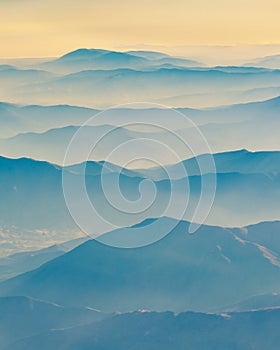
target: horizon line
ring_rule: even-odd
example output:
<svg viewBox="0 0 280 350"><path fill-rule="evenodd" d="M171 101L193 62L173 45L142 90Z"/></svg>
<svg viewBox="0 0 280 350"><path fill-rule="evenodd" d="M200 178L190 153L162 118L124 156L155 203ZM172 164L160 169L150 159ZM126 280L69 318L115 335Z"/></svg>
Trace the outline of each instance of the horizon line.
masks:
<svg viewBox="0 0 280 350"><path fill-rule="evenodd" d="M52 55L32 56L0 56L0 60L33 59L50 59L60 57L65 54L81 49L89 49L104 50L121 52L134 51L149 51L162 52L161 50L167 49L166 50L182 48L192 48L190 47L199 48L222 48L227 49L227 48L250 47L275 47L279 46L279 55L280 53L280 42L278 43L259 43L261 44L253 43L249 43L245 44L243 43L237 44L231 43L233 44L189 44L175 45L171 46L165 45L151 44L147 45L143 44L125 45L117 47L105 48L107 47L77 47L64 52L66 53L57 53Z"/></svg>

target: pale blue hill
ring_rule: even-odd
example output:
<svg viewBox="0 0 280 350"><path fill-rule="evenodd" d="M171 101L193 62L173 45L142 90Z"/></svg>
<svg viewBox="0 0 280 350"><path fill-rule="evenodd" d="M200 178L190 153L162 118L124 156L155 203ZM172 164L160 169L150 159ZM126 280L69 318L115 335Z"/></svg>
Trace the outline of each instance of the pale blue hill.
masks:
<svg viewBox="0 0 280 350"><path fill-rule="evenodd" d="M246 64L247 65L252 65L257 67L261 67L273 69L279 69L280 67L280 54L275 54L277 55L268 56L260 58L257 59L251 62Z"/></svg>
<svg viewBox="0 0 280 350"><path fill-rule="evenodd" d="M217 153L212 155L206 154L185 160L181 163L179 163L172 165L168 165L164 168L158 167L147 169L138 169L137 172L151 178L158 180L167 179L169 175L173 179L180 178L182 173L181 168L182 163L188 175L193 176L202 174L199 165L200 164L206 164L212 156L215 163L216 172L220 174L225 173L257 174L262 174L271 175L280 173L280 151L263 151L251 152L245 149L239 150L228 152Z"/></svg>
<svg viewBox="0 0 280 350"><path fill-rule="evenodd" d="M11 65L5 64L0 64L0 71L4 70L15 69L15 67Z"/></svg>
<svg viewBox="0 0 280 350"><path fill-rule="evenodd" d="M53 105L49 106L35 105L20 105L1 102L0 105L0 121L1 123L0 138L6 138L14 136L20 133L29 132L43 132L56 127L62 127L72 125L81 125L96 114L98 111L93 109L82 107L66 105Z"/></svg>
<svg viewBox="0 0 280 350"><path fill-rule="evenodd" d="M171 57L171 56L165 53L155 51L131 50L133 51L127 51L128 54L133 55L140 57L143 57L150 60L157 60L162 58Z"/></svg>
<svg viewBox="0 0 280 350"><path fill-rule="evenodd" d="M203 66L202 63L192 60L172 56L158 52L144 51L131 51L125 52L113 51L98 49L90 49L82 48L68 53L57 59L46 62L38 66L54 72L65 73L77 72L79 71L92 69L96 70L101 69L113 69L128 68L144 70L153 67L158 67L164 64L171 64L175 66L182 66L186 67L199 66Z"/></svg>
<svg viewBox="0 0 280 350"><path fill-rule="evenodd" d="M139 68L148 64L148 59L134 55L130 55L129 53L112 51L96 49L78 49L63 56L55 60L47 62L40 66L44 68L56 72L68 73L91 69L107 69L130 68Z"/></svg>

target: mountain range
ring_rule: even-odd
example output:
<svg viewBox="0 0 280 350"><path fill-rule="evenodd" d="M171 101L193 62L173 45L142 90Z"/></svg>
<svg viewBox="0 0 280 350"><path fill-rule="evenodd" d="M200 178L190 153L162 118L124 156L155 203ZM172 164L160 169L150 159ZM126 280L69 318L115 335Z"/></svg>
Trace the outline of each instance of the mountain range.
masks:
<svg viewBox="0 0 280 350"><path fill-rule="evenodd" d="M215 163L215 167L218 174L230 173L251 174L258 174L271 175L280 173L280 151L269 151L251 152L245 149L230 152L218 153L212 155ZM169 178L176 179L180 178L181 170L181 165L183 164L189 176L197 176L201 175L201 171L199 168L199 164L207 161L210 155L204 154L206 155L200 155L194 158L191 158L177 164L168 165L163 168L157 167L142 170L140 169L134 171L141 174L142 174L149 178L160 180L167 179L169 175Z"/></svg>
<svg viewBox="0 0 280 350"><path fill-rule="evenodd" d="M1 309L0 322L1 329L0 336L0 350L5 349L8 344L13 343L18 339L26 339L42 332L50 331L54 329L66 329L71 327L78 326L99 320L106 316L99 312L88 308L66 308L59 305L26 297L16 296L18 297L10 297L0 298L0 305Z"/></svg>
<svg viewBox="0 0 280 350"><path fill-rule="evenodd" d="M97 49L79 49L68 53L59 58L39 65L39 67L53 72L57 72L66 74L92 69L97 70L106 69L110 70L124 68L141 69L145 70L166 65L188 67L199 66L203 66L202 63L183 58L173 57L169 55L161 53L145 51L141 52L137 51L121 52Z"/></svg>
<svg viewBox="0 0 280 350"><path fill-rule="evenodd" d="M160 52L140 50L120 51L80 48L55 58L0 60L0 270L0 350L113 350L225 350L278 350L280 338L278 327L280 319L280 153L279 149L280 107L280 55L262 57L238 66L208 65L195 59L194 50L188 58ZM81 135L80 141L77 145L74 135ZM234 54L235 48L226 48Z"/></svg>
<svg viewBox="0 0 280 350"><path fill-rule="evenodd" d="M60 244L58 244L39 250L24 252L24 251L4 257L0 258L0 281L4 280L34 269L46 262L52 260L57 257L64 254L69 251L73 249L88 239L86 238L80 238L71 241Z"/></svg>
<svg viewBox="0 0 280 350"><path fill-rule="evenodd" d="M7 346L4 350L35 350L39 347L43 350L47 350L51 347L58 349L73 350L81 349L86 350L94 348L108 350L113 348L117 350L131 349L140 350L144 348L148 350L170 350L174 349L181 350L189 349L204 350L241 350L248 349L261 350L265 349L278 350L279 336L278 327L280 310L277 308L269 310L261 310L256 312L238 313L229 313L220 315L185 312L176 315L170 312L157 313L153 312L137 312L119 315L84 326L67 329L46 331L17 341Z"/></svg>
<svg viewBox="0 0 280 350"><path fill-rule="evenodd" d="M171 56L163 53L146 51L122 52L94 49L78 49L54 60L15 67L3 64L0 72L0 76L5 83L5 88L0 91L0 100L11 102L16 101L23 104L73 104L93 107L98 109L120 104L147 101L171 105L173 107L194 107L198 108L268 99L279 95L279 71L275 69L250 67L226 67L220 66L208 67L201 63L182 57Z"/></svg>
<svg viewBox="0 0 280 350"><path fill-rule="evenodd" d="M244 148L254 151L278 150L278 137L280 102L280 97L265 101L210 109L195 110L187 108L174 110L157 108L133 109L118 108L99 113L99 111L85 108L66 106L52 106L48 107L40 106L20 106L5 104L0 104L0 118L6 127L1 130L0 139L1 155L14 158L27 157L62 164L70 140L83 124L92 117L87 128L87 136L95 140L106 132L106 136L95 150L92 160L105 160L112 149L128 141L136 139L147 138L146 146L142 142L141 146L148 156L155 152L156 157L161 155L163 149L150 146L149 141L154 140L168 146L177 153L180 159L189 158L193 156L186 144L194 142L196 133L193 124L198 125L206 139L212 152L216 153ZM123 164L127 155L124 151L118 158L110 160L111 162ZM131 150L139 151L138 143L130 144ZM173 163L176 161L166 155L165 163ZM174 125L169 122L170 118L175 119ZM221 131L225 137L221 138ZM181 138L186 141L182 144Z"/></svg>
<svg viewBox="0 0 280 350"><path fill-rule="evenodd" d="M242 90L244 91L257 88L265 88L279 86L280 82L280 75L278 70L254 73L228 73L215 69L201 70L197 69L179 68L162 68L144 71L123 68L112 70L86 70L56 78L48 82L38 83L26 86L13 86L13 90L8 94L22 103L33 101L40 104L72 104L90 106L100 108L134 102L157 100L175 95L205 93L224 93L228 91ZM203 100L201 103L207 103Z"/></svg>
<svg viewBox="0 0 280 350"><path fill-rule="evenodd" d="M141 309L163 311L167 309L179 312L185 310L208 312L220 312L255 295L270 294L279 291L280 264L279 249L270 250L266 246L249 239L244 235L245 229L227 229L218 227L202 226L196 234L188 235L188 222L177 222L174 228L166 237L147 247L129 249L112 247L103 244L125 240L128 233L137 239L137 226L129 230L121 229L101 237L100 242L93 240L84 243L78 247L32 271L0 283L0 296L13 296L22 295L53 302L61 305L83 307L88 306L107 312L119 311L124 312ZM172 219L161 218L157 227L160 230L169 225ZM152 221L148 220L140 224L151 235L158 234L148 229ZM270 230L270 222L261 227L263 236ZM253 232L259 229L257 225L249 229ZM279 231L279 222L272 225L277 225ZM279 233L277 239L279 247Z"/></svg>
<svg viewBox="0 0 280 350"><path fill-rule="evenodd" d="M9 228L8 235L3 234L3 245L12 235L14 228L18 227L23 233L15 237L15 244L20 243L24 247L24 236L28 242L32 238L35 244L32 249L40 248L41 242L49 242L56 243L80 237L81 233L68 211L65 203L62 186L62 167L44 162L40 162L29 159L14 159L0 158L0 194L1 224ZM278 152L251 153L246 151L224 153L214 156L218 163L217 188L215 200L206 224L225 226L242 226L261 221L271 221L279 219L278 203L280 194L278 189L280 178L277 166L263 169L261 165L266 166L267 162L278 159ZM89 162L86 168L86 184L90 198L96 210L117 226L129 226L148 218L161 216L165 209L170 197L171 182L162 171L154 170L120 170L117 166L109 164ZM150 208L137 215L132 215L121 213L110 204L104 194L101 180L112 187L116 180L124 196L129 200L134 201L139 199L139 186L143 179L156 177L155 185L157 192L156 200ZM179 207L185 207L187 193L189 193L189 206L183 218L190 220L197 205L201 189L201 180L209 181L214 175L204 173L202 177L196 174L197 164L194 159L185 162L187 170L191 172L191 176L180 179L174 180L173 193ZM65 168L70 179L76 180L81 174L81 165ZM96 222L94 233L100 234L113 228ZM170 216L180 219L177 208L169 208ZM112 200L117 204L120 200L118 194L110 190ZM177 164L171 171L176 179ZM100 174L105 165L106 170L102 179ZM82 206L79 196L75 199L78 204ZM187 181L189 181L189 191L186 192Z"/></svg>

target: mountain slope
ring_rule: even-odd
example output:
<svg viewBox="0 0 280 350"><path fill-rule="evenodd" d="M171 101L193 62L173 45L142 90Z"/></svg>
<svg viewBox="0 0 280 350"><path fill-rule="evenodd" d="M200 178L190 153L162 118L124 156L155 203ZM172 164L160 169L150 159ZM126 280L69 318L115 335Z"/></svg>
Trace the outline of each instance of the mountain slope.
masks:
<svg viewBox="0 0 280 350"><path fill-rule="evenodd" d="M82 243L88 239L86 238L82 238L74 240L61 244L53 245L53 246L36 251L22 252L11 255L4 258L0 258L0 281L10 278L23 273L29 271L33 270L41 265L46 262L52 260L57 257L66 253Z"/></svg>
<svg viewBox="0 0 280 350"><path fill-rule="evenodd" d="M280 173L280 151L273 151L251 152L247 150L237 150L239 151L226 152L213 154L213 158L215 163L217 173L221 174L224 173L257 174L262 174L271 175ZM210 155L200 155L200 156L183 161L183 164L189 176L200 175L199 162L202 164L208 160ZM137 172L151 178L159 180L166 179L168 173L161 168L156 168L137 170ZM165 168L168 172L171 178L177 179L180 175L181 164L167 165Z"/></svg>
<svg viewBox="0 0 280 350"><path fill-rule="evenodd" d="M278 54L276 55L268 56L257 59L250 63L245 65L253 65L257 67L261 67L273 69L279 69L280 67L280 55Z"/></svg>
<svg viewBox="0 0 280 350"><path fill-rule="evenodd" d="M82 124L98 112L98 111L92 109L74 106L63 105L49 106L30 105L24 106L5 103L0 103L0 122L1 124L0 137L5 138L12 137L20 133L29 132L35 132L40 133L56 127L63 127L71 125L80 125Z"/></svg>
<svg viewBox="0 0 280 350"><path fill-rule="evenodd" d="M268 258L265 247L259 246L241 239L228 229L204 226L194 235L187 234L188 225L186 222L179 222L173 231L163 239L147 247L131 249L112 248L96 241L88 241L70 252L48 263L33 271L4 282L0 284L0 295L25 295L48 300L66 305L89 306L110 312L118 310L123 311L142 309L183 311L181 310L212 311L219 310L239 302L252 295L270 293L279 290L280 264L278 256L275 252ZM116 240L120 243L126 234L137 235L137 228L129 230L121 230L104 235L103 242ZM162 228L170 224L171 219L161 218ZM150 232L151 236L158 233Z"/></svg>
<svg viewBox="0 0 280 350"><path fill-rule="evenodd" d="M49 162L62 165L65 157L66 151L75 133L79 130L79 126L68 126L49 130L43 133L25 133L6 139L0 139L0 146L2 150L2 155L13 158L20 158L24 157L49 161ZM117 128L109 125L102 125L98 126L85 126L83 129L84 137L89 140L93 140L92 142L94 147L94 140L100 140L93 149L93 160L100 160L105 159L110 152L120 144L131 139L130 132L126 129L121 127Z"/></svg>
<svg viewBox="0 0 280 350"><path fill-rule="evenodd" d="M17 227L21 230L26 229L39 230L35 237L45 239L49 236L54 244L53 240L63 236L63 241L73 239L72 233L80 232L66 208L62 187L62 169L49 163L33 161L29 159L22 159L16 160L0 158L0 205L2 226ZM242 226L261 221L271 221L279 219L280 177L279 173L273 174L264 174L260 172L255 174L229 173L222 173L217 175L217 188L215 201L207 221L209 225ZM98 169L102 169L102 163L90 163L86 183L90 199L98 212L116 225L122 227L132 225L147 218L161 216L168 204L171 185L170 180L156 181L157 195L155 202L150 208L138 215L132 215L121 213L110 205L105 197ZM186 200L186 181L189 180L190 192L190 203L185 216L185 220L190 220L200 194L201 186L201 176L192 176L176 181L173 187L173 194L177 201L177 208L185 208ZM118 179L118 173L108 171L103 179L107 181L107 189L117 181L124 196L129 200L134 201L139 199L139 185L145 176L125 170ZM68 173L73 180L80 175L76 168ZM111 193L116 204L121 199L112 187ZM95 233L101 233L106 231L104 226L96 225ZM176 208L170 208L169 214L175 217L179 214ZM3 236L5 240L10 238L11 233ZM49 234L43 235L46 230L50 230ZM209 179L209 175L204 175L205 180ZM79 202L79 196L75 196L77 203Z"/></svg>
<svg viewBox="0 0 280 350"><path fill-rule="evenodd" d="M83 124L92 117L97 115L99 111L95 109L81 107L68 105L54 105L50 106L30 105L23 106L1 102L0 105L0 124L1 122L0 138L7 138L16 136L16 134L30 132L42 133L54 128L62 128L68 126L79 126ZM220 124L225 129L225 123L242 123L252 121L254 125L258 122L270 122L277 121L280 108L280 97L275 98L258 102L240 104L223 107L206 109L178 108L177 111L185 115L193 121L198 126L207 126L207 124ZM91 125L98 125L105 124L117 126L124 124L128 124L140 122L166 126L169 130L184 129L189 127L189 123L182 117L178 116L176 125L170 125L170 118L174 118L175 112L169 108L162 108L158 105L152 106L148 104L146 109L136 108L116 108L109 110L92 120ZM238 125L240 129L245 125Z"/></svg>
<svg viewBox="0 0 280 350"><path fill-rule="evenodd" d="M117 350L133 349L140 350L144 348L148 350L183 350L187 349L204 350L246 350L250 349L259 350L267 349L278 350L280 339L278 329L280 314L279 309L246 313L233 313L222 315L201 314L188 312L175 315L170 312L158 313L153 312L124 314L83 327L77 327L73 329L48 332L30 338L24 339L6 348L6 350L33 350L38 349L47 350L51 348L68 350L91 349L109 350L113 348Z"/></svg>
<svg viewBox="0 0 280 350"><path fill-rule="evenodd" d="M10 101L11 95L13 95L16 89L20 88L24 89L24 86L29 86L27 85L46 83L52 80L57 78L60 74L54 74L50 72L44 70L30 69L19 69L12 67L7 67L0 70L0 79L1 83L0 90L0 101Z"/></svg>
<svg viewBox="0 0 280 350"><path fill-rule="evenodd" d="M0 326L1 330L0 335L0 350L10 343L14 342L18 339L32 336L38 333L50 330L77 326L99 320L106 316L96 311L84 308L65 308L59 305L54 304L21 296L11 297L0 298L1 315L0 316Z"/></svg>

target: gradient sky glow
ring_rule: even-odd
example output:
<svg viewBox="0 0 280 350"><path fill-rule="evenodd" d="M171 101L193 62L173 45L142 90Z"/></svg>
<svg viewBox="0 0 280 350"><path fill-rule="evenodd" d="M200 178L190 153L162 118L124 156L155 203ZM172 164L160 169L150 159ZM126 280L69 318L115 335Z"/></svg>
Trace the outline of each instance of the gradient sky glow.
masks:
<svg viewBox="0 0 280 350"><path fill-rule="evenodd" d="M155 0L53 0L0 0L0 57L28 57L57 56L80 47L95 47L111 49L140 46L143 44L150 45L174 46L179 45L228 45L251 44L280 44L280 0Z"/></svg>

